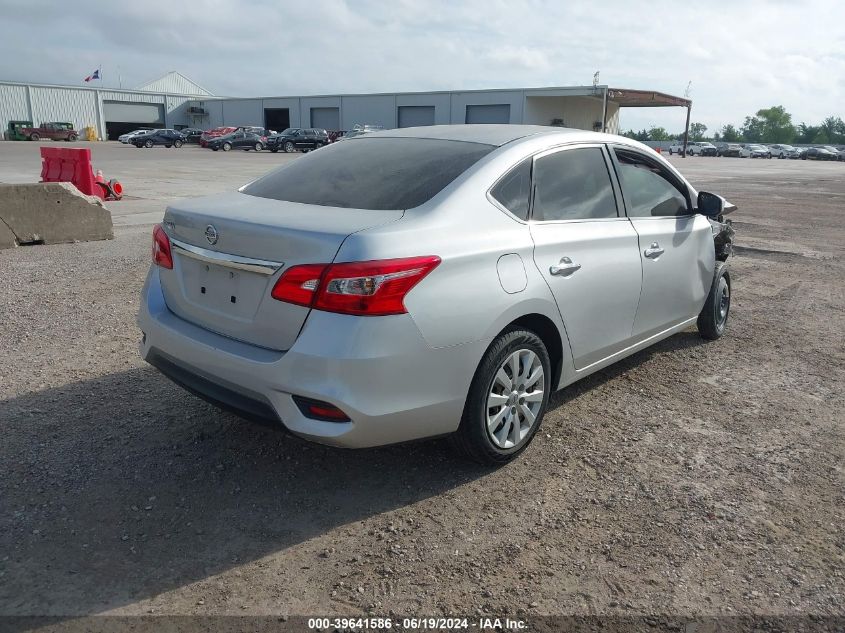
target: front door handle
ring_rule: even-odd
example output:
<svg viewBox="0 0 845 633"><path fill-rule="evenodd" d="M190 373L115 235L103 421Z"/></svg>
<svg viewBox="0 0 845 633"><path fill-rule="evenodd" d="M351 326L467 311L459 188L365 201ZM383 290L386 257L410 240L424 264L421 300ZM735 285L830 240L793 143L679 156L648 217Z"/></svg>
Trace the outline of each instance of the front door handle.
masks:
<svg viewBox="0 0 845 633"><path fill-rule="evenodd" d="M645 249L644 253L645 257L652 259L656 259L666 252L661 248L657 242L653 242L649 248Z"/></svg>
<svg viewBox="0 0 845 633"><path fill-rule="evenodd" d="M550 274L556 276L562 276L567 277L578 271L581 267L581 265L573 262L570 257L563 257L560 261L558 265L552 265L550 268Z"/></svg>

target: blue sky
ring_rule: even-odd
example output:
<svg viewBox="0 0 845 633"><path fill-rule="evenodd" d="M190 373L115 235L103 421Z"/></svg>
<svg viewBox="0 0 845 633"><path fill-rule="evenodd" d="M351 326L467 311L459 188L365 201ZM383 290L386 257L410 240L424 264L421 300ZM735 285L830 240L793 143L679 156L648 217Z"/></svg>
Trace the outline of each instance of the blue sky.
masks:
<svg viewBox="0 0 845 633"><path fill-rule="evenodd" d="M572 2L469 0L462 2L399 0L389 2L329 0L302 1L248 0L109 2L98 0L0 0L0 79L75 84L102 64L103 86L133 87L176 69L218 95L243 96L439 90L591 84L594 71L601 70L601 82L614 87L654 89L682 96L690 80L694 119L715 129L726 123L737 123L764 106L784 105L796 122L816 123L828 115L845 116L845 2L834 0L721 0L682 2L676 0ZM679 108L622 110L622 126L627 129L661 125L673 131L683 125L684 112Z"/></svg>

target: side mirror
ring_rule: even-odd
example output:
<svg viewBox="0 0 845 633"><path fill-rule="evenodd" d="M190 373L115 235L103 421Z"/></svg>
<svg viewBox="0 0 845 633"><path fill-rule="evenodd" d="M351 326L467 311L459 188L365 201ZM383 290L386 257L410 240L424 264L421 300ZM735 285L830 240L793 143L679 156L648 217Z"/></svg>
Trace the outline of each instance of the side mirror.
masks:
<svg viewBox="0 0 845 633"><path fill-rule="evenodd" d="M721 196L707 192L698 192L697 205L697 212L709 218L713 218L730 213L736 210L736 206L730 203Z"/></svg>

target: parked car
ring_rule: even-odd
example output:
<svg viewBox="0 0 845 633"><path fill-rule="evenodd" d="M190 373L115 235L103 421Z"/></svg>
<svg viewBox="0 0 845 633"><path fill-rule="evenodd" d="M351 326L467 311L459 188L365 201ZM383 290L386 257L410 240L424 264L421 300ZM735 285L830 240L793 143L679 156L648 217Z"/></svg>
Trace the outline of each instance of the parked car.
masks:
<svg viewBox="0 0 845 633"><path fill-rule="evenodd" d="M24 127L20 128L20 133L28 139L32 141L38 141L43 139L62 140L72 142L78 140L79 134L74 128L72 123L64 122L50 122L43 123L38 127Z"/></svg>
<svg viewBox="0 0 845 633"><path fill-rule="evenodd" d="M198 128L184 128L178 131L184 136L184 142L192 144L199 144L200 138L204 132Z"/></svg>
<svg viewBox="0 0 845 633"><path fill-rule="evenodd" d="M781 159L790 158L799 158L801 153L799 149L787 144L774 144L769 146L769 149L773 157Z"/></svg>
<svg viewBox="0 0 845 633"><path fill-rule="evenodd" d="M249 126L245 126L238 129L240 130L256 134L261 137L262 143L266 144L267 139L272 135L276 134L276 132L263 127Z"/></svg>
<svg viewBox="0 0 845 633"><path fill-rule="evenodd" d="M365 447L450 434L457 448L478 461L500 464L520 455L539 429L551 393L694 324L705 339L717 339L724 334L731 304L731 278L726 264L734 231L723 217L736 208L717 195L698 191L666 160L633 139L562 128L513 125L455 125L382 131L337 143L273 171L234 192L172 202L153 232L153 262L143 288L138 319L142 357L187 390L248 417L262 419L306 438L337 446Z"/></svg>
<svg viewBox="0 0 845 633"><path fill-rule="evenodd" d="M328 134L325 129L313 128L306 129L294 128L288 128L281 133L267 138L266 148L275 153L281 150L285 152L306 151L314 149L318 149L330 143Z"/></svg>
<svg viewBox="0 0 845 633"><path fill-rule="evenodd" d="M845 160L845 151L833 146L827 145L822 147L822 149L825 149L832 153L836 156L836 159L840 161Z"/></svg>
<svg viewBox="0 0 845 633"><path fill-rule="evenodd" d="M156 145L163 145L168 148L172 147L179 148L184 144L184 136L178 131L171 129L155 129L136 136L131 139L131 143L137 147L151 148Z"/></svg>
<svg viewBox="0 0 845 633"><path fill-rule="evenodd" d="M747 144L742 147L739 155L743 158L772 158L772 152L766 147L759 144Z"/></svg>
<svg viewBox="0 0 845 633"><path fill-rule="evenodd" d="M239 130L226 135L210 139L207 143L207 147L215 151L221 150L226 151L233 149L241 149L247 151L251 150L260 151L264 149L264 145L259 135L254 133Z"/></svg>
<svg viewBox="0 0 845 633"><path fill-rule="evenodd" d="M674 141L669 147L668 151L670 155L677 153L678 154L682 154L684 150L684 145L683 141ZM689 143L687 146L687 151L689 151Z"/></svg>
<svg viewBox="0 0 845 633"><path fill-rule="evenodd" d="M716 143L717 156L724 157L739 157L742 150L742 145L738 143L718 142L720 143Z"/></svg>
<svg viewBox="0 0 845 633"><path fill-rule="evenodd" d="M141 128L143 129L138 129L119 136L118 141L125 144L131 144L131 139L136 136L150 132L153 128Z"/></svg>
<svg viewBox="0 0 845 633"><path fill-rule="evenodd" d="M229 134L236 131L238 128L229 126L230 127L220 127L214 128L203 133L200 137L199 145L202 147L206 147L209 140L215 138Z"/></svg>
<svg viewBox="0 0 845 633"><path fill-rule="evenodd" d="M811 147L803 151L801 155L801 159L806 160L835 161L839 159L838 154L822 147Z"/></svg>
<svg viewBox="0 0 845 633"><path fill-rule="evenodd" d="M359 124L355 124L353 128L345 133L342 138L347 139L385 129L381 125Z"/></svg>
<svg viewBox="0 0 845 633"><path fill-rule="evenodd" d="M709 156L716 156L717 152L715 145L706 141L701 141L688 144L688 152L690 155Z"/></svg>

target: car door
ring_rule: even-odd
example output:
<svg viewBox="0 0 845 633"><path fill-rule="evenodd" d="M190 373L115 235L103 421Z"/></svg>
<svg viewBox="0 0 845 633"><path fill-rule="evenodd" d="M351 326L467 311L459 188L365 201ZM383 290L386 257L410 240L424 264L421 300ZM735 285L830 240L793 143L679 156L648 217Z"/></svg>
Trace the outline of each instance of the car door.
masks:
<svg viewBox="0 0 845 633"><path fill-rule="evenodd" d="M697 316L701 309L711 286L715 263L715 254L711 226L707 218L693 211L689 189L682 180L658 160L637 149L617 146L613 148L615 168L618 174L627 215L636 231L639 241L639 256L642 268L642 289L632 332L634 340L642 340Z"/></svg>
<svg viewBox="0 0 845 633"><path fill-rule="evenodd" d="M535 244L534 257L536 265L551 289L564 323L576 369L583 369L629 346L640 292L641 276L637 235L630 221L619 212L618 192L611 177L607 150L599 143L558 148L536 155L533 167L531 234Z"/></svg>

